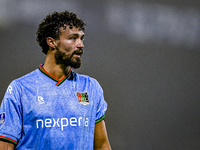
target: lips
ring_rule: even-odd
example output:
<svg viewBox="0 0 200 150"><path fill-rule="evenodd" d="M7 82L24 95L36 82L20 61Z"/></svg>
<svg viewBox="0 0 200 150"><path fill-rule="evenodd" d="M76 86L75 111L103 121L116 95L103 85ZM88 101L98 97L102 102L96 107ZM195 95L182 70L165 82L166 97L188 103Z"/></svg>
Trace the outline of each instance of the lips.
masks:
<svg viewBox="0 0 200 150"><path fill-rule="evenodd" d="M77 55L75 56L80 57L83 53L83 51L81 50L77 50L79 51L74 51L73 55Z"/></svg>
<svg viewBox="0 0 200 150"><path fill-rule="evenodd" d="M75 54L74 55L74 56L79 57L81 57L81 55Z"/></svg>

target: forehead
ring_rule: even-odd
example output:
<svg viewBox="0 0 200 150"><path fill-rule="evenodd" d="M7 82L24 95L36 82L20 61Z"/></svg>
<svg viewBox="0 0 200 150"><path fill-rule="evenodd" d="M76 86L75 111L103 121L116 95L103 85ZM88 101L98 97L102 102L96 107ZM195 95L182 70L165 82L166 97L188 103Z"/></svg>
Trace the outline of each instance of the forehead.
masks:
<svg viewBox="0 0 200 150"><path fill-rule="evenodd" d="M75 35L83 36L84 34L84 32L78 28L77 28L73 26L71 30L67 24L67 26L61 27L60 30L60 36L65 36L72 35L76 34Z"/></svg>

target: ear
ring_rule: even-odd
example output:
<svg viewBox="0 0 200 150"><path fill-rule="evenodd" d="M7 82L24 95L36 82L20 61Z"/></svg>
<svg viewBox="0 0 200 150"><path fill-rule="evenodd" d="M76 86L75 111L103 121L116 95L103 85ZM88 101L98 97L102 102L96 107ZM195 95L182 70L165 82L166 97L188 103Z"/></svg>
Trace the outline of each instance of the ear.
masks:
<svg viewBox="0 0 200 150"><path fill-rule="evenodd" d="M46 41L49 46L50 47L54 49L55 49L56 43L56 41L51 37L47 37Z"/></svg>

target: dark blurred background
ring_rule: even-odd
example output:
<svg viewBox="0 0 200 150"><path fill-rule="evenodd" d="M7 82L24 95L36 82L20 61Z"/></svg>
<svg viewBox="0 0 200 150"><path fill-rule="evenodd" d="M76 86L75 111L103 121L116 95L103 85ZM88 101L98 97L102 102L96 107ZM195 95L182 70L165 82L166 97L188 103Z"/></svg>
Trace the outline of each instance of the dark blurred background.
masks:
<svg viewBox="0 0 200 150"><path fill-rule="evenodd" d="M7 87L12 80L17 78L36 69L40 63L44 62L45 56L36 42L36 34L37 26L46 15L51 12L69 10L76 12L87 24L82 68L75 71L82 74L87 74L97 79L100 83L104 90L105 99L108 103L108 110L106 114L106 122L108 134L113 150L200 150L200 144L200 41L200 0L137 0L98 0L94 1L86 0L71 0L67 1L63 0L34 0L0 0L0 71L1 69L0 78L1 83L0 90L0 98L2 100Z"/></svg>

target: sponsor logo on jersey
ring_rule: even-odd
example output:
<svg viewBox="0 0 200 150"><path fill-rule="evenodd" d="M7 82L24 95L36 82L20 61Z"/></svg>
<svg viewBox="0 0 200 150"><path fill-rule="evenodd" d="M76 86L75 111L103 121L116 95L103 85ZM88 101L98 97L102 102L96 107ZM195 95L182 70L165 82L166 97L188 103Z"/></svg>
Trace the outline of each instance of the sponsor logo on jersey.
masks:
<svg viewBox="0 0 200 150"><path fill-rule="evenodd" d="M5 112L1 113L0 114L0 126L5 122L5 118L6 116Z"/></svg>
<svg viewBox="0 0 200 150"><path fill-rule="evenodd" d="M11 94L13 89L12 86L9 86L7 90L7 93Z"/></svg>
<svg viewBox="0 0 200 150"><path fill-rule="evenodd" d="M44 104L44 98L42 96L38 96L38 100L39 104Z"/></svg>
<svg viewBox="0 0 200 150"><path fill-rule="evenodd" d="M83 93L81 93L77 92L76 95L78 98L79 103L83 105L87 105L90 104L88 97L88 93L87 92Z"/></svg>
<svg viewBox="0 0 200 150"><path fill-rule="evenodd" d="M64 127L70 126L74 127L78 126L79 127L83 126L88 127L89 123L89 119L84 117L78 117L80 118L72 117L70 118L56 118L58 119L53 118L39 119L36 120L36 125L37 129L39 128L43 128L47 127L45 128L59 127L61 130L62 131L66 128Z"/></svg>

